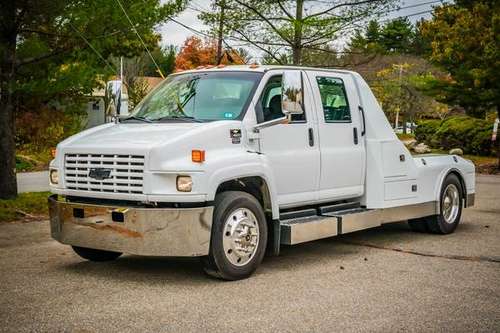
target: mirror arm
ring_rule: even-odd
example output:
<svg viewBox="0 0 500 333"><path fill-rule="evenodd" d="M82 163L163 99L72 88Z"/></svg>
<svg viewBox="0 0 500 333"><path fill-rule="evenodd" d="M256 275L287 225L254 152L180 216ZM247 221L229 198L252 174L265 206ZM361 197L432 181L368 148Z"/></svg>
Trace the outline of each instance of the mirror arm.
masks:
<svg viewBox="0 0 500 333"><path fill-rule="evenodd" d="M290 119L288 118L290 117L286 116L284 117L283 117L271 120L257 125L253 127L253 132L258 134L261 129L269 127L280 124L284 124L288 123Z"/></svg>

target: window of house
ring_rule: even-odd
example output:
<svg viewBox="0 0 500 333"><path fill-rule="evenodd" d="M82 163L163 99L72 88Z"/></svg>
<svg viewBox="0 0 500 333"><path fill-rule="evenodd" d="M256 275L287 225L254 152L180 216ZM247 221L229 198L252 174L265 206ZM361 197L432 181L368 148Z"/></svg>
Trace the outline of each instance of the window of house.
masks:
<svg viewBox="0 0 500 333"><path fill-rule="evenodd" d="M99 111L100 109L100 102L98 101L93 101L92 104L92 110L95 111Z"/></svg>

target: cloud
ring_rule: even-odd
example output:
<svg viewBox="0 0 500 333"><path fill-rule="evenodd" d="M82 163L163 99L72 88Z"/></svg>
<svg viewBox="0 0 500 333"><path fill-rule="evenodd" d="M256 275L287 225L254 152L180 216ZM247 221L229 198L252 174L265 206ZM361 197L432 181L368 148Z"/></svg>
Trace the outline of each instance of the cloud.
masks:
<svg viewBox="0 0 500 333"><path fill-rule="evenodd" d="M166 46L172 44L177 46L181 46L187 38L196 34L184 27L174 22L170 21L169 22L159 27L158 30L162 37L162 45ZM175 19L194 29L199 31L203 31L209 28L205 25L197 18L198 12L188 8Z"/></svg>

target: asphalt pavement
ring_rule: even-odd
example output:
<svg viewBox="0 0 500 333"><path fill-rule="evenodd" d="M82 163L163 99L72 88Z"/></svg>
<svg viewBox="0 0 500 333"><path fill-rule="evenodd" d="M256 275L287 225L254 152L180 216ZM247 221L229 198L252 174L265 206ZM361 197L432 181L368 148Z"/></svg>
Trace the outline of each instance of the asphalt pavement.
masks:
<svg viewBox="0 0 500 333"><path fill-rule="evenodd" d="M124 256L111 263L94 263L83 261L67 247L50 239L48 222L14 223L0 224L0 332L355 332L500 332L500 177L479 176L475 207L464 211L462 222L454 234L443 236L412 233L405 223L396 223L371 230L284 248L280 256L267 258L254 276L244 281L224 282L206 277L196 259L182 259L130 256Z"/></svg>

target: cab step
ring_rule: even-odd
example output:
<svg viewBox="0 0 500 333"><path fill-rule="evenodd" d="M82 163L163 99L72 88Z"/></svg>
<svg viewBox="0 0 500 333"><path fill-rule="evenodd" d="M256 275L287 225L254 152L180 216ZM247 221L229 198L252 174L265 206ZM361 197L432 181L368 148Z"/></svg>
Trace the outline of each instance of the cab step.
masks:
<svg viewBox="0 0 500 333"><path fill-rule="evenodd" d="M378 215L378 210L371 210L360 207L359 203L342 203L342 204L320 207L316 210L312 209L297 211L297 215L292 212L279 215L282 217L292 217L280 220L280 243L286 245L292 245L334 236L374 227L381 225ZM314 210L317 214L312 214Z"/></svg>
<svg viewBox="0 0 500 333"><path fill-rule="evenodd" d="M283 221L280 221L280 236L281 244L290 245L301 243L324 238L334 236L338 234L338 223L337 217L321 216L309 216L311 217L296 218Z"/></svg>
<svg viewBox="0 0 500 333"><path fill-rule="evenodd" d="M324 214L324 215L338 218L337 219L338 225L338 234L344 234L371 228L376 227L381 225L380 212L378 209L355 208Z"/></svg>

